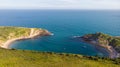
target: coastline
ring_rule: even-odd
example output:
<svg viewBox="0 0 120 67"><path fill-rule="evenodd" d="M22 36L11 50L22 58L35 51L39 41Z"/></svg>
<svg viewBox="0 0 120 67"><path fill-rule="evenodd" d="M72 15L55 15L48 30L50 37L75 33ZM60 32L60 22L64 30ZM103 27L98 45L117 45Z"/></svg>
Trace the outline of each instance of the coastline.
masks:
<svg viewBox="0 0 120 67"><path fill-rule="evenodd" d="M52 35L52 33L48 32L50 31L44 30L46 32L43 33L39 31L38 30L35 34L34 31L35 30L31 28L31 31L29 36L22 36L17 38L13 38L8 40L1 46L0 47L7 49L11 49L9 47L12 43L16 41L23 40L32 39L37 37L44 36Z"/></svg>
<svg viewBox="0 0 120 67"><path fill-rule="evenodd" d="M119 56L118 57L118 52L111 46L106 46L99 44L95 41L87 41L82 37L80 37L80 40L86 43L88 43L95 46L95 47L101 51L103 51L103 49L107 51L109 55L110 58L118 58Z"/></svg>

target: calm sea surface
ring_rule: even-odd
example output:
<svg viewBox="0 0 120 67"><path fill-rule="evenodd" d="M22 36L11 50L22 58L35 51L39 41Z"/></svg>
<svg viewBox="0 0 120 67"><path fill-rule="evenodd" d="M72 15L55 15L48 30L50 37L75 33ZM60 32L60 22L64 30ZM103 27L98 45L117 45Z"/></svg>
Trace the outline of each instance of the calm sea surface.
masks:
<svg viewBox="0 0 120 67"><path fill-rule="evenodd" d="M17 41L13 43L10 47L10 48L23 49L27 50L46 51L62 53L71 53L87 55L92 55L90 56L97 55L108 55L104 52L102 52L97 49L93 46L89 44L83 43L77 40L71 38L74 36L81 36L88 33L102 32L115 36L120 36L120 11L118 11L112 10L114 11L107 10L109 11L101 10L0 10L0 26L16 26L31 27L44 28L48 30L53 33L54 33L54 36L46 36L35 39L33 39L22 41Z"/></svg>

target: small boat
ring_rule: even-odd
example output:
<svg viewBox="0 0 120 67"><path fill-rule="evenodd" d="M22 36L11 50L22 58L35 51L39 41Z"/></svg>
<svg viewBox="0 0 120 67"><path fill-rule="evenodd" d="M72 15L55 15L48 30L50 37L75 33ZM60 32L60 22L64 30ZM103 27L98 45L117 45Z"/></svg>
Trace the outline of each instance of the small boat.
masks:
<svg viewBox="0 0 120 67"><path fill-rule="evenodd" d="M83 46L83 48L86 48L86 46Z"/></svg>

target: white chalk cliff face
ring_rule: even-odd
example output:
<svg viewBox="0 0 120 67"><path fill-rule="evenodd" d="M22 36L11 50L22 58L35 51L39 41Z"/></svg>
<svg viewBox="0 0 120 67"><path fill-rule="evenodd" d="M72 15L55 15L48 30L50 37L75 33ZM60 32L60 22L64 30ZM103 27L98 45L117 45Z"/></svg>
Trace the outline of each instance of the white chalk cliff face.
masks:
<svg viewBox="0 0 120 67"><path fill-rule="evenodd" d="M27 37L29 38L33 38L37 36L41 36L39 35L43 36L47 35L51 35L51 33L46 30L36 30L33 28L31 28L30 36Z"/></svg>
<svg viewBox="0 0 120 67"><path fill-rule="evenodd" d="M5 39L7 40L0 43L0 47L8 49L10 44L15 41L20 40L22 40L29 39L41 36L45 36L50 35L52 34L50 32L46 30L33 28L29 28L30 32L29 30L28 35L24 35L24 33L17 37L12 37L8 36L8 39ZM28 30L23 31L26 32ZM10 32L9 34L11 34ZM19 30L18 29L18 31L19 31ZM14 33L15 33L15 32L14 31ZM14 35L13 34L13 36L14 36Z"/></svg>

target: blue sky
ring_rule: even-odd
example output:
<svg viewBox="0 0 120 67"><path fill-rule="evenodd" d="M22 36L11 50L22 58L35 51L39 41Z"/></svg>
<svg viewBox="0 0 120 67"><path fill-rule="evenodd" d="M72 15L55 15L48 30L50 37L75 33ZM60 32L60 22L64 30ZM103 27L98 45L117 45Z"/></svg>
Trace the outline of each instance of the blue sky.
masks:
<svg viewBox="0 0 120 67"><path fill-rule="evenodd" d="M0 9L120 9L120 0L0 0Z"/></svg>

